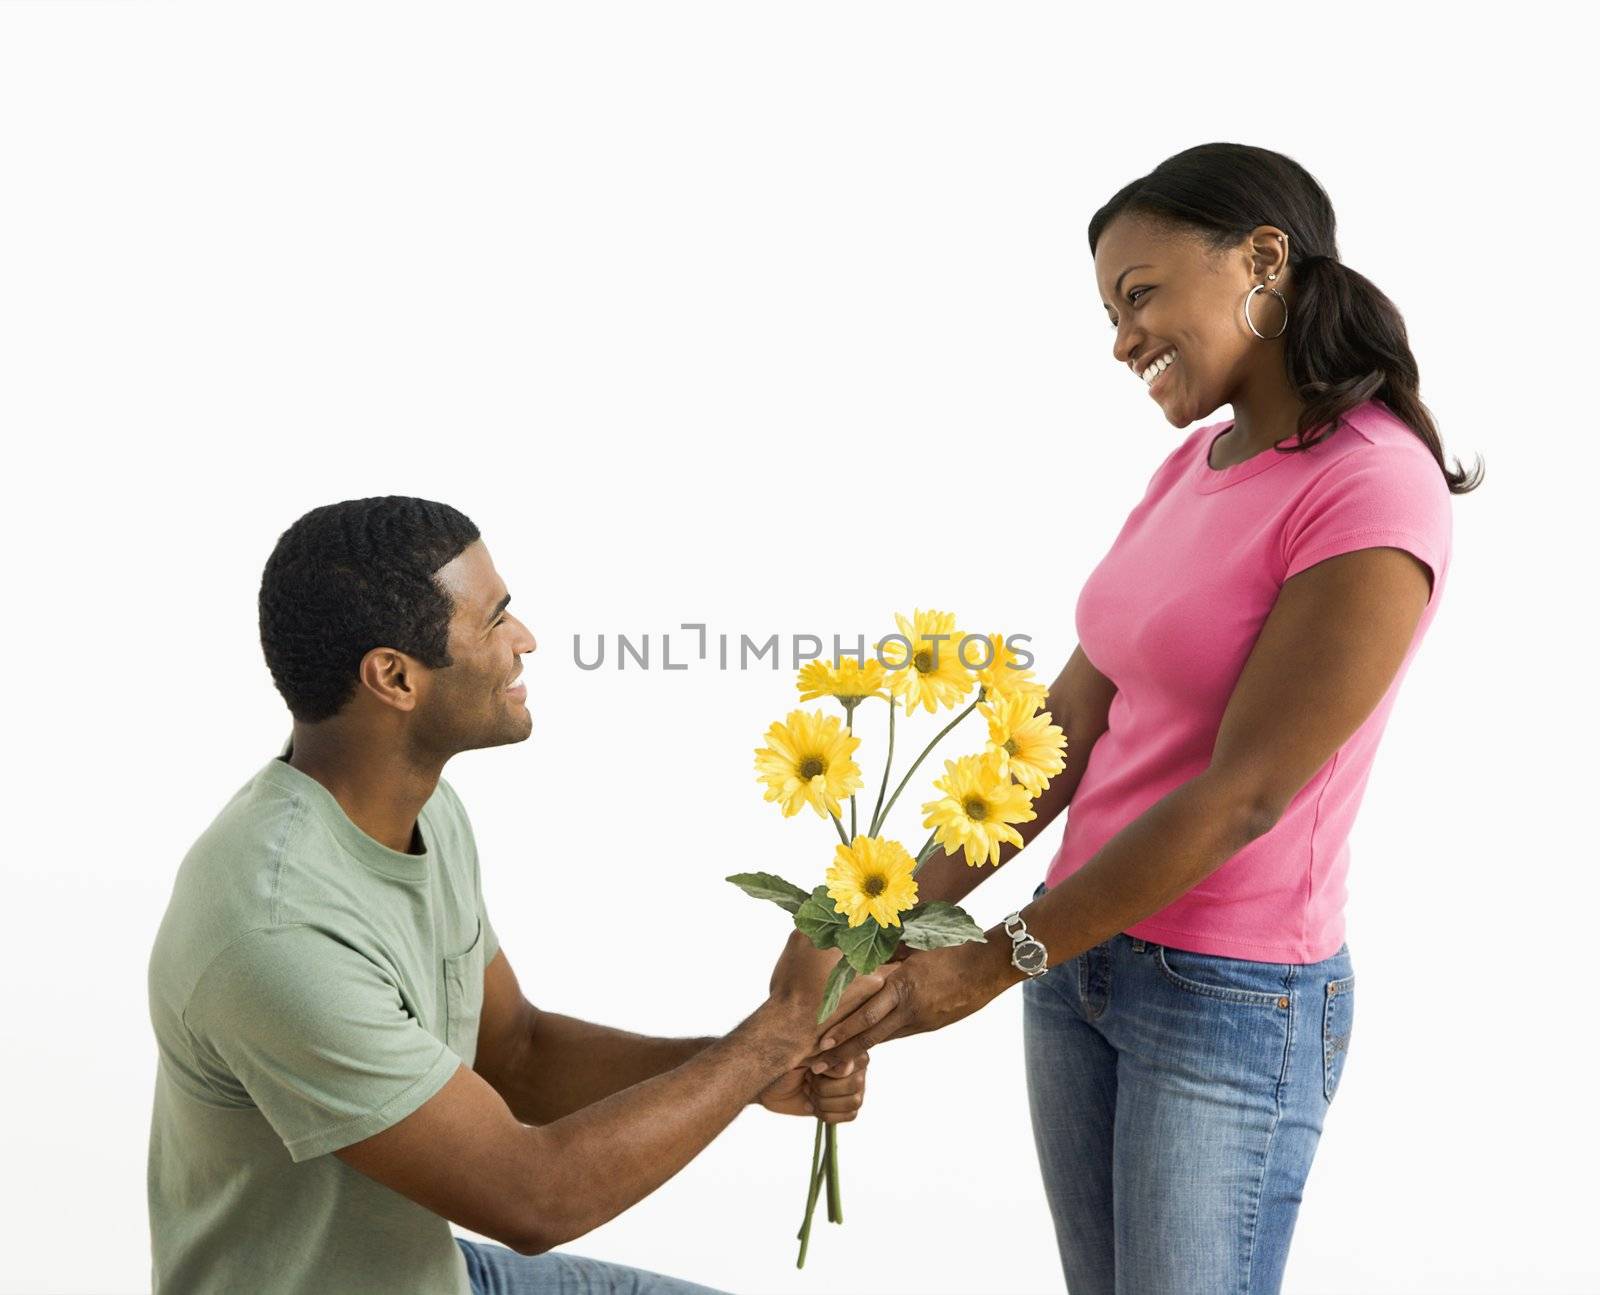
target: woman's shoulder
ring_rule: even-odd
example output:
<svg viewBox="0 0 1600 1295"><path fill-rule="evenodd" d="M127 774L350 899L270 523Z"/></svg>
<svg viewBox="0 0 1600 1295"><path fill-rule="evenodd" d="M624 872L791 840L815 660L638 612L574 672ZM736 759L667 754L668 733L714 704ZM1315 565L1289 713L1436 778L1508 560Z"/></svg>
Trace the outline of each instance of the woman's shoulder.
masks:
<svg viewBox="0 0 1600 1295"><path fill-rule="evenodd" d="M1350 434L1344 448L1350 453L1372 446L1394 456L1405 456L1417 464L1425 461L1432 465L1442 484L1444 480L1428 447L1412 428L1380 399L1372 398L1347 411L1340 420L1349 428Z"/></svg>
<svg viewBox="0 0 1600 1295"><path fill-rule="evenodd" d="M1328 452L1324 464L1313 475L1313 485L1323 488L1345 477L1360 477L1388 483L1388 488L1418 500L1427 500L1434 508L1448 511L1451 497L1446 479L1430 449L1420 436L1382 401L1372 398L1342 415L1342 428L1327 443Z"/></svg>
<svg viewBox="0 0 1600 1295"><path fill-rule="evenodd" d="M1387 542L1421 552L1437 571L1449 558L1452 527L1452 500L1445 477L1429 448L1414 431L1382 403L1373 399L1344 414L1338 430L1307 452L1309 471L1288 499L1284 514L1283 539L1289 575L1317 557L1347 547Z"/></svg>

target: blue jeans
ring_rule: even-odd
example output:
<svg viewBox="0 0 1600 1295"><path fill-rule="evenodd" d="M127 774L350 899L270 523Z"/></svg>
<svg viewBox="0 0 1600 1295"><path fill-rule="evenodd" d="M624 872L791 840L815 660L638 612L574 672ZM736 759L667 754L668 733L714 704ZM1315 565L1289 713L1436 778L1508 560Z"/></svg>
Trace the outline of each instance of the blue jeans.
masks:
<svg viewBox="0 0 1600 1295"><path fill-rule="evenodd" d="M1304 1184L1344 1065L1353 1018L1354 982L1348 945L1324 961L1305 964L1260 962L1174 949L1121 933L1023 984L1026 1075L1035 1141L1070 1295L1254 1295L1279 1291Z"/></svg>
<svg viewBox="0 0 1600 1295"><path fill-rule="evenodd" d="M645 1270L554 1251L528 1256L499 1245L470 1241L459 1236L455 1238L464 1253L474 1295L726 1295L709 1287Z"/></svg>

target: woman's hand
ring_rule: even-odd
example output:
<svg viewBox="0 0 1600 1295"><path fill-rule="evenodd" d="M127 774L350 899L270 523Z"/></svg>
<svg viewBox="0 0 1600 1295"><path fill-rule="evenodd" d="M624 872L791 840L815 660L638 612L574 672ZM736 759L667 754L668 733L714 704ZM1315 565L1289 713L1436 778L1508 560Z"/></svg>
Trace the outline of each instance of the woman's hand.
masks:
<svg viewBox="0 0 1600 1295"><path fill-rule="evenodd" d="M883 979L883 986L845 1019L830 1024L815 1056L806 1063L814 1073L847 1074L843 1067L864 1062L869 1048L892 1038L939 1029L976 1011L993 998L996 988L985 976L984 944L975 942L938 949L912 952L903 958L885 963L874 973Z"/></svg>

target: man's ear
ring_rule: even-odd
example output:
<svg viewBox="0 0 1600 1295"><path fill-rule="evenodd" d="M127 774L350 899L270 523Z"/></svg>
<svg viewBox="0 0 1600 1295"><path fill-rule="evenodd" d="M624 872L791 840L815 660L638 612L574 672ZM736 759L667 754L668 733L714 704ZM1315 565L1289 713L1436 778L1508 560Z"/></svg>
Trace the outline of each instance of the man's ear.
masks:
<svg viewBox="0 0 1600 1295"><path fill-rule="evenodd" d="M362 659L358 673L362 684L384 704L402 711L413 711L418 703L418 676L416 664L405 654L391 648L382 647L369 650Z"/></svg>

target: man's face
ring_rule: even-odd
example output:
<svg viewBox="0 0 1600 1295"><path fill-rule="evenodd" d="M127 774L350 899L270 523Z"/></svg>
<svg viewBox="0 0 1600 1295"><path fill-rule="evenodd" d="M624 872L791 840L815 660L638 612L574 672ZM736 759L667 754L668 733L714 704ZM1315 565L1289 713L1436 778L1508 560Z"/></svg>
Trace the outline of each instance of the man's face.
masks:
<svg viewBox="0 0 1600 1295"><path fill-rule="evenodd" d="M481 538L434 574L436 582L451 596L455 605L448 638L453 665L428 672L426 701L431 738L443 749L455 752L524 741L531 734L532 718L526 703L526 682L518 678L522 668L520 657L537 649L533 635L506 607L510 597Z"/></svg>

